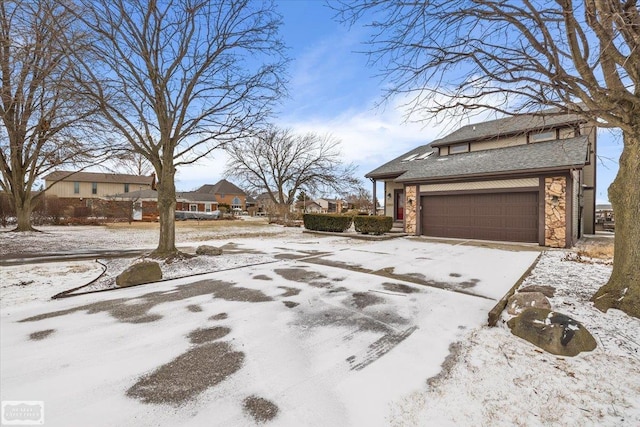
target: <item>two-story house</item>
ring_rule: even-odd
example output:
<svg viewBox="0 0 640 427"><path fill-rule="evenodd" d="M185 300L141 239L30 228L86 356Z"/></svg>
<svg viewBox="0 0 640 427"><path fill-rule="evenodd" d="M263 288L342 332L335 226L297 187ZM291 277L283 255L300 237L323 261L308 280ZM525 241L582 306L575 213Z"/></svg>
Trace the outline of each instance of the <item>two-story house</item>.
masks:
<svg viewBox="0 0 640 427"><path fill-rule="evenodd" d="M402 224L405 233L437 237L523 242L532 242L551 247L571 247L580 235L594 233L595 213L595 184L596 127L580 116L550 110L537 114L526 114L465 126L440 139L414 149L366 174L374 183L374 200L376 196L376 181L384 181L385 214Z"/></svg>

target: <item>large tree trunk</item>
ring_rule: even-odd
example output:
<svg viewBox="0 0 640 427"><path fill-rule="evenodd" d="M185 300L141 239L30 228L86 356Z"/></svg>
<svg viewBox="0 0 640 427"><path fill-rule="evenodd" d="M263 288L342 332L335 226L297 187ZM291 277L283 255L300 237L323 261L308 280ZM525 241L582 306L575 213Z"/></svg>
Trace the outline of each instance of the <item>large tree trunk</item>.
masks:
<svg viewBox="0 0 640 427"><path fill-rule="evenodd" d="M19 232L34 231L38 231L32 226L31 217L33 209L32 199L29 195L21 194L14 194L14 204L16 215L17 223L17 227L13 231Z"/></svg>
<svg viewBox="0 0 640 427"><path fill-rule="evenodd" d="M159 181L157 185L158 197L158 204L160 231L158 247L150 255L156 258L171 258L180 255L175 246L175 218L176 196L174 177L175 175L175 168L171 165L164 164L161 173L158 173Z"/></svg>
<svg viewBox="0 0 640 427"><path fill-rule="evenodd" d="M640 134L631 135L625 132L624 137L624 147L619 163L619 170L615 179L609 189L609 196L615 216L615 234L613 271L608 283L599 289L592 299L596 307L603 311L613 308L619 309L632 316L640 318L640 182L639 178L640 170Z"/></svg>

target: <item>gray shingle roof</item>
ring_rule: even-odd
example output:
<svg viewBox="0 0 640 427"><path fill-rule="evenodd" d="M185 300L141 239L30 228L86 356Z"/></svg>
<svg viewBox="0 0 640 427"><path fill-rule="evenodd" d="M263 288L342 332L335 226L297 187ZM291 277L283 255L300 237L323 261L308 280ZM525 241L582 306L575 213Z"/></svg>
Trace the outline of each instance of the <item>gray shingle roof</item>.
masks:
<svg viewBox="0 0 640 427"><path fill-rule="evenodd" d="M487 150L444 156L433 155L423 160L401 161L411 154L424 152L429 146L422 146L407 153L371 172L366 176L373 178L393 178L397 182L413 182L433 180L442 178L502 174L540 170L556 170L583 167L587 161L589 141L586 135L580 137Z"/></svg>
<svg viewBox="0 0 640 427"><path fill-rule="evenodd" d="M222 178L218 183L212 185L210 184L206 184L195 190L194 192L199 193L222 194L230 194L245 195L245 192L234 184Z"/></svg>
<svg viewBox="0 0 640 427"><path fill-rule="evenodd" d="M527 114L512 116L500 119L474 124L464 126L442 138L432 142L434 147L470 141L523 133L530 131L540 130L552 127L558 127L564 125L571 125L587 121L584 118L575 114L558 114L556 110L548 110L542 112L538 115Z"/></svg>
<svg viewBox="0 0 640 427"><path fill-rule="evenodd" d="M574 138L488 150L438 157L427 159L428 166L424 168L417 168L411 167L408 171L396 180L400 181L470 175L477 175L545 169L559 169L573 167L583 167L587 160L588 138L584 136Z"/></svg>
<svg viewBox="0 0 640 427"><path fill-rule="evenodd" d="M47 181L58 181L62 180L66 181L83 182L114 183L144 184L151 185L153 181L153 176L123 174L87 172L61 171L54 171L43 177Z"/></svg>

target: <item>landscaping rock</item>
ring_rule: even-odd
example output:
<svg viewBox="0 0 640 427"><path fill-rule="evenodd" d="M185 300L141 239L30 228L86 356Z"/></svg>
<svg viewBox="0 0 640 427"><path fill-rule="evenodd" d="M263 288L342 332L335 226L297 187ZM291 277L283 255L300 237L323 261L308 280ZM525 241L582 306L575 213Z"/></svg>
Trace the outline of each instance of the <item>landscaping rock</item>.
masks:
<svg viewBox="0 0 640 427"><path fill-rule="evenodd" d="M540 308L551 309L551 305L545 295L540 292L528 292L522 293L518 292L510 297L507 304L507 312L512 315L518 315L525 309L529 307L536 307Z"/></svg>
<svg viewBox="0 0 640 427"><path fill-rule="evenodd" d="M538 292L542 293L545 297L552 298L555 294L555 288L551 286L545 285L531 285L517 290L521 293L530 292Z"/></svg>
<svg viewBox="0 0 640 427"><path fill-rule="evenodd" d="M208 245L202 245L197 247L196 252L197 255L215 256L222 255L223 251L221 248L216 247Z"/></svg>
<svg viewBox="0 0 640 427"><path fill-rule="evenodd" d="M158 281L162 279L162 272L158 263L153 261L145 261L139 263L133 264L116 277L116 285L120 287L125 287Z"/></svg>
<svg viewBox="0 0 640 427"><path fill-rule="evenodd" d="M584 351L592 351L598 345L592 335L578 322L568 316L542 308L527 308L518 316L510 319L507 323L513 334L528 341L540 348L550 353L563 356L574 356Z"/></svg>

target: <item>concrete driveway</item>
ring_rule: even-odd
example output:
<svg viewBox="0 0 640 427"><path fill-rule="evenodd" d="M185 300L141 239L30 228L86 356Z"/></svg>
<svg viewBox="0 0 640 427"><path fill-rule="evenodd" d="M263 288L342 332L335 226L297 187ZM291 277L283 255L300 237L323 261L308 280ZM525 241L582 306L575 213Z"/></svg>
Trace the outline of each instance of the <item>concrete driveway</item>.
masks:
<svg viewBox="0 0 640 427"><path fill-rule="evenodd" d="M284 426L390 425L396 406L413 391L426 388L428 379L439 374L453 344L473 329L486 324L487 313L533 262L540 252L501 250L404 239L374 242L308 236L291 242L274 239L242 241L230 246L231 251L268 254L273 262L201 276L2 310L1 318L2 400L44 401L46 425L139 426L210 425L233 426L266 422Z"/></svg>

